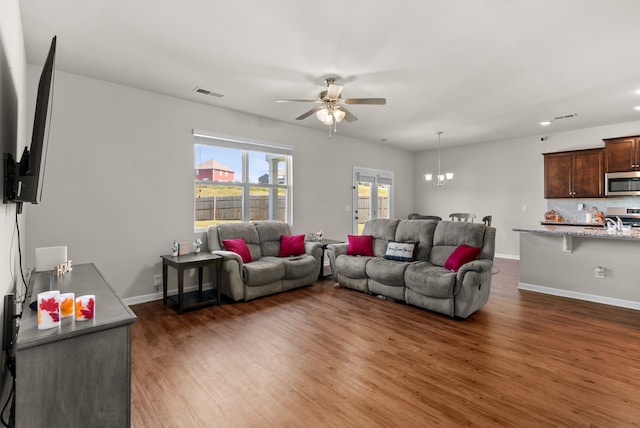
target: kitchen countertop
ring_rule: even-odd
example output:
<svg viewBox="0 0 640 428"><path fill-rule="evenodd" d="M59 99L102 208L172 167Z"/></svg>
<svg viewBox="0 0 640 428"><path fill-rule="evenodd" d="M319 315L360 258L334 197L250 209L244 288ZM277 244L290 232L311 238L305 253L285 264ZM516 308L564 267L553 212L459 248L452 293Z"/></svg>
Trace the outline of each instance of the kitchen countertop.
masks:
<svg viewBox="0 0 640 428"><path fill-rule="evenodd" d="M541 224L539 225L529 225L513 228L514 231L542 234L547 235L580 237L614 239L635 240L640 241L640 230L632 228L628 234L621 232L614 232L610 233L604 226L592 226L578 227L575 225L549 225Z"/></svg>
<svg viewBox="0 0 640 428"><path fill-rule="evenodd" d="M591 227L600 227L604 228L606 224L602 223L601 224L595 223L582 223L568 222L562 221L564 222L548 221L542 221L539 223L543 225L564 226L570 226Z"/></svg>

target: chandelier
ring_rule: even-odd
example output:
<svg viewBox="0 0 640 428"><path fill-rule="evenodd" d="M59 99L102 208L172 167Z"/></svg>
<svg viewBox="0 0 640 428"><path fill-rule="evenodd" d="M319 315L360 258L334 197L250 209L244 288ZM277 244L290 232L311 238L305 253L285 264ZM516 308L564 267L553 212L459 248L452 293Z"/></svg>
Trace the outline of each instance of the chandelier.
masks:
<svg viewBox="0 0 640 428"><path fill-rule="evenodd" d="M438 187L441 187L448 182L452 181L453 177L453 172L445 172L444 175L441 171L441 164L440 151L441 141L440 143L442 131L437 132L438 136L438 167L437 174L434 181L434 175L430 173L425 174L425 181L430 182Z"/></svg>

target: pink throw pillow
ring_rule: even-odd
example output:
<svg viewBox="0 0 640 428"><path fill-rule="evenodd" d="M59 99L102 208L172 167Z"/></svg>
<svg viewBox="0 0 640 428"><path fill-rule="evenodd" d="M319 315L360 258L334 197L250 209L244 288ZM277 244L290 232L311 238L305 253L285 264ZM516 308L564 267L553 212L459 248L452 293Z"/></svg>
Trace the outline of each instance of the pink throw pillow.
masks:
<svg viewBox="0 0 640 428"><path fill-rule="evenodd" d="M242 237L237 239L223 239L222 242L225 250L234 252L240 255L244 263L252 262L252 259L250 251L246 243Z"/></svg>
<svg viewBox="0 0 640 428"><path fill-rule="evenodd" d="M281 236L280 241L280 257L295 256L299 255L304 254L305 250L305 246L304 241L305 237L304 233L299 235L285 236L286 235Z"/></svg>
<svg viewBox="0 0 640 428"><path fill-rule="evenodd" d="M456 248L446 261L444 267L452 271L457 272L461 266L467 263L476 259L481 251L481 247L471 247L465 244L462 244Z"/></svg>
<svg viewBox="0 0 640 428"><path fill-rule="evenodd" d="M348 246L347 255L373 256L373 235L348 235Z"/></svg>

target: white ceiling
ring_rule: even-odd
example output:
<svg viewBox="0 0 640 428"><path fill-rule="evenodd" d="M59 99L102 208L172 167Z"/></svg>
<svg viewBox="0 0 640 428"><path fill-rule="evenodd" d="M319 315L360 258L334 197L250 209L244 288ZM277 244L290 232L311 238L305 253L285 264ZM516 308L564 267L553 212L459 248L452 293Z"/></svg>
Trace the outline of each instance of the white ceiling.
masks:
<svg viewBox="0 0 640 428"><path fill-rule="evenodd" d="M314 99L324 87L324 77L335 76L344 85L343 98L386 97L386 106L354 105L348 107L360 120L338 124L338 134L393 145L416 151L436 146L438 131L443 130L442 145L466 144L526 136L539 136L573 129L640 120L640 95L634 94L640 87L640 0L399 0L380 2L364 0L234 0L102 0L20 0L28 63L42 65L52 36L58 35L57 68L64 71L329 132L314 116L298 122L294 119L314 105L303 103L274 103L279 98ZM577 113L577 118L557 120L545 129L538 124L541 120ZM216 99L192 92L196 86L225 95Z"/></svg>

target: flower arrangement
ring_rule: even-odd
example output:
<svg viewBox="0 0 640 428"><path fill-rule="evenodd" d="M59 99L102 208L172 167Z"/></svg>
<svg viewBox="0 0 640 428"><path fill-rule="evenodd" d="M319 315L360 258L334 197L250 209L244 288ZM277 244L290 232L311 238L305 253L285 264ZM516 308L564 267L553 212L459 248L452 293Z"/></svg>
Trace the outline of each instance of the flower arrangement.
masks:
<svg viewBox="0 0 640 428"><path fill-rule="evenodd" d="M200 251L200 247L202 244L202 240L198 238L196 239L195 239L193 243L194 247L194 251L195 253L199 253Z"/></svg>
<svg viewBox="0 0 640 428"><path fill-rule="evenodd" d="M172 245L172 256L176 256L178 255L179 247L179 243L178 245L177 241L174 241Z"/></svg>

